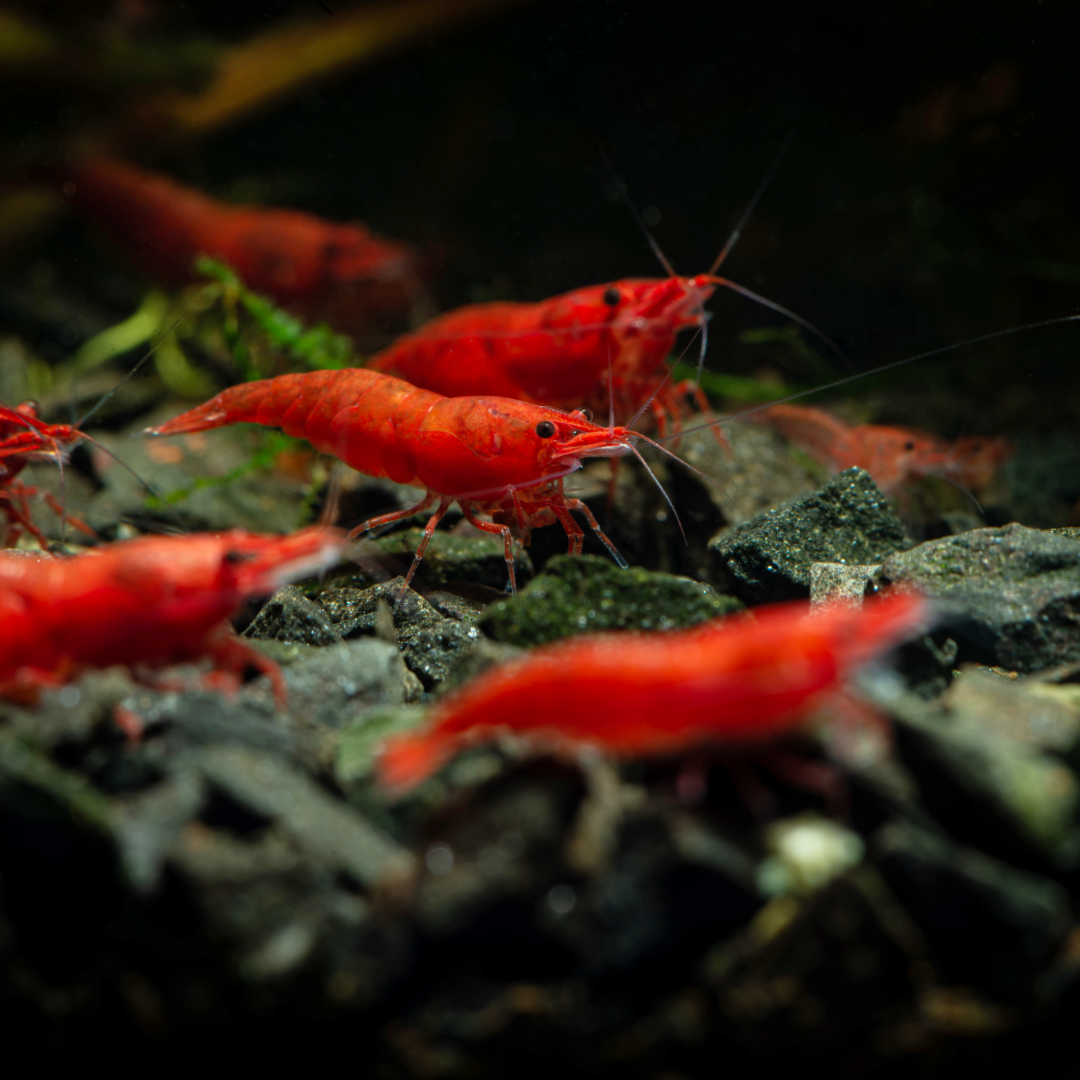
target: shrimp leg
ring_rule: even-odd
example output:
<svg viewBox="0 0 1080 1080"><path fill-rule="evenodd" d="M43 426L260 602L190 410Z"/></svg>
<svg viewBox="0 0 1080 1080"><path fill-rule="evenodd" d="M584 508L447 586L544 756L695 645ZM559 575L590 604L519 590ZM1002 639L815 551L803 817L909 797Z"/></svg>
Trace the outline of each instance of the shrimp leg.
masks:
<svg viewBox="0 0 1080 1080"><path fill-rule="evenodd" d="M430 518L425 527L423 536L415 552L413 561L406 575L395 602L400 603L406 592L438 524L445 515L454 500L443 498L434 514ZM366 533L387 524L408 518L425 509L438 497L430 493L421 502L410 507L370 519L350 532L348 538L351 539L362 533Z"/></svg>
<svg viewBox="0 0 1080 1080"><path fill-rule="evenodd" d="M582 500L573 498L564 498L557 502L548 503L570 537L569 554L581 554L584 533L568 511L574 510L582 514L594 532L606 547L614 560L623 569L628 568L628 563L602 529L592 512Z"/></svg>
<svg viewBox="0 0 1080 1080"><path fill-rule="evenodd" d="M509 526L484 521L476 517L467 504L460 504L463 513L467 520L475 527L486 532L501 536L504 541L505 555L512 595L516 595L516 581L515 562L512 550L513 537Z"/></svg>

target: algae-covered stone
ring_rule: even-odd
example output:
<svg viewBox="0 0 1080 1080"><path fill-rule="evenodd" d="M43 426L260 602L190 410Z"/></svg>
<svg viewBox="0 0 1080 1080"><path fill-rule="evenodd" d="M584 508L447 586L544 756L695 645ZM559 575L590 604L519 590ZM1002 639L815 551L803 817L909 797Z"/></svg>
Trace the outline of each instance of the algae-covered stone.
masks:
<svg viewBox="0 0 1080 1080"><path fill-rule="evenodd" d="M334 763L334 775L337 782L345 789L354 784L371 779L374 773L376 752L384 740L393 735L415 728L423 723L428 710L415 706L402 706L397 708L375 710L360 721L349 726L342 733Z"/></svg>
<svg viewBox="0 0 1080 1080"><path fill-rule="evenodd" d="M910 546L902 525L889 503L866 471L854 467L838 475L818 490L789 501L734 528L718 534L710 543L731 581L731 590L741 599L751 604L806 598L811 594L811 567L816 563L871 564Z"/></svg>
<svg viewBox="0 0 1080 1080"><path fill-rule="evenodd" d="M719 594L708 585L687 578L635 568L620 569L607 559L595 556L557 556L548 561L544 572L515 597L492 605L479 624L486 634L497 640L523 646L537 645L580 633L620 629L666 630L687 627L739 610L742 606L735 598Z"/></svg>
<svg viewBox="0 0 1080 1080"><path fill-rule="evenodd" d="M1080 540L1014 524L1002 528L984 529L931 541L887 558L873 580L880 586L899 584L912 587L942 602L949 614L949 631L960 647L960 658L999 665L1025 674L1080 659Z"/></svg>
<svg viewBox="0 0 1080 1080"><path fill-rule="evenodd" d="M443 531L435 531L416 573L420 580L431 586L455 582L467 582L504 590L509 580L503 539L492 535L457 535ZM423 528L412 528L377 539L374 543L388 556L399 558L407 569L423 536ZM527 552L517 545L513 551L517 581L520 585L533 577L533 567Z"/></svg>

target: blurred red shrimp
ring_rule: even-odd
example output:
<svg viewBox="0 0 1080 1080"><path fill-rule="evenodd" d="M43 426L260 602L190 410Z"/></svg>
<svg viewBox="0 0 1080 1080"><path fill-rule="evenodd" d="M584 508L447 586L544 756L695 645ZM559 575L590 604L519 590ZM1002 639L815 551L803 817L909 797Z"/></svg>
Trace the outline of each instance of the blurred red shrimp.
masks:
<svg viewBox="0 0 1080 1080"><path fill-rule="evenodd" d="M43 549L48 546L48 539L34 522L30 513L30 500L39 494L49 507L66 522L89 536L97 535L84 522L68 514L60 502L51 493L43 493L17 479L19 473L32 461L55 459L61 466L71 448L85 437L74 425L48 424L39 419L36 403L25 402L13 407L0 403L0 512L6 521L0 540L0 547L13 547L24 531L32 535Z"/></svg>
<svg viewBox="0 0 1080 1080"><path fill-rule="evenodd" d="M873 425L849 425L836 416L818 408L783 403L760 410L751 417L773 427L835 473L857 466L868 471L882 491L891 496L899 495L904 488L926 476L937 476L967 488L978 489L987 486L998 468L1012 452L1012 444L1000 437L965 437L952 442L918 429Z"/></svg>
<svg viewBox="0 0 1080 1080"><path fill-rule="evenodd" d="M39 688L62 684L86 668L124 664L136 669L210 658L220 683L235 687L245 667L253 666L270 677L279 706L285 706L285 683L275 663L241 641L226 622L250 596L270 593L286 581L315 572L336 560L345 542L340 531L315 528L284 537L255 535L238 529L226 533L147 537L105 545L69 559L0 552L0 695L32 700Z"/></svg>
<svg viewBox="0 0 1080 1080"><path fill-rule="evenodd" d="M895 593L857 608L838 605L807 617L807 604L795 603L757 609L752 618L734 617L687 631L635 635L630 633L581 638L536 650L527 657L484 674L438 704L422 729L393 737L384 744L379 760L379 781L389 792L402 793L424 781L464 748L509 733L558 752L571 752L589 745L617 758L676 753L705 743L752 747L801 728L820 708L843 693L843 684L856 670L926 625L930 615L927 601L914 593Z"/></svg>
<svg viewBox="0 0 1080 1080"><path fill-rule="evenodd" d="M195 281L195 259L202 253L228 262L250 288L309 318L337 316L336 325L343 330L370 329L371 320L363 308L374 305L400 317L420 290L412 247L376 236L361 223L333 223L296 210L227 205L163 176L121 161L104 158L88 158L48 172L72 208L110 238L144 274L159 284L174 287ZM351 318L354 325L340 325Z"/></svg>
<svg viewBox="0 0 1080 1080"><path fill-rule="evenodd" d="M1015 444L1003 437L964 436L949 444L939 469L931 473L975 491L981 490L991 483L999 470L1015 453Z"/></svg>
<svg viewBox="0 0 1080 1080"><path fill-rule="evenodd" d="M355 532L370 530L413 515L437 502L402 588L403 595L440 520L455 501L472 525L503 538L511 588L516 587L512 541L516 534L527 544L533 528L559 521L568 533L570 554L580 554L584 533L569 511L579 511L621 566L627 565L583 502L563 495L562 478L581 467L582 458L638 455L637 444L654 442L625 428L594 425L580 412L570 413L501 397L445 397L367 368L285 375L235 386L146 433L164 435L202 431L235 423L250 422L282 428L288 434L306 439L319 451L332 454L361 473L427 489L426 497L414 506L369 520ZM493 522L482 521L477 514L491 515Z"/></svg>

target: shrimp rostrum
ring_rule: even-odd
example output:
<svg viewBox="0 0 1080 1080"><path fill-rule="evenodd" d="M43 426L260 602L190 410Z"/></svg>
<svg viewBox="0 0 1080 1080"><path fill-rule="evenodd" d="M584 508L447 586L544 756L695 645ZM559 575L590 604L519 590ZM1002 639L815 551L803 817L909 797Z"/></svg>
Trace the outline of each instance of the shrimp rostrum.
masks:
<svg viewBox="0 0 1080 1080"><path fill-rule="evenodd" d="M332 454L361 473L427 489L425 497L414 506L369 520L352 534L401 520L435 506L404 584L409 583L439 522L455 500L473 526L503 537L511 587L516 588L512 543L515 536L528 544L532 528L560 522L568 534L570 554L580 554L585 534L570 512L580 512L621 566L627 565L583 502L565 495L561 482L588 457L640 456L635 444L652 441L628 428L596 426L581 412L564 413L551 408L500 397L446 397L369 369L347 369L286 375L236 386L147 433L161 435L196 432L244 421L273 426L309 441L317 450Z"/></svg>

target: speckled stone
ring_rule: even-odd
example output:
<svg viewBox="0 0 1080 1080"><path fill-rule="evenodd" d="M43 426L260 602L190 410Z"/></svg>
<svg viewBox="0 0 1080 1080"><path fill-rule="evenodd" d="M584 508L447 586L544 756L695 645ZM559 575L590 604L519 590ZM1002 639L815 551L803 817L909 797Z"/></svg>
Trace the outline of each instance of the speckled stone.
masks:
<svg viewBox="0 0 1080 1080"><path fill-rule="evenodd" d="M811 591L811 567L816 563L872 564L911 545L892 506L866 471L854 467L838 475L818 490L789 501L734 528L720 533L709 543L730 580L731 591L748 605L807 598Z"/></svg>
<svg viewBox="0 0 1080 1080"><path fill-rule="evenodd" d="M942 603L951 634L960 646L960 659L993 664L1026 674L1080 659L1080 540L1014 524L1001 528L977 530L928 542L886 559L873 580L877 586L901 585L914 587Z"/></svg>

